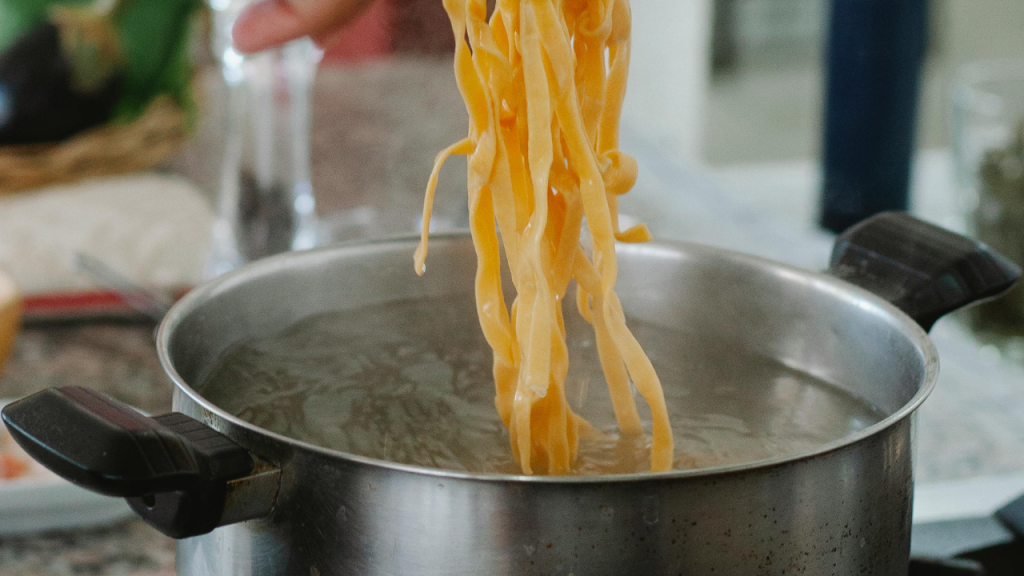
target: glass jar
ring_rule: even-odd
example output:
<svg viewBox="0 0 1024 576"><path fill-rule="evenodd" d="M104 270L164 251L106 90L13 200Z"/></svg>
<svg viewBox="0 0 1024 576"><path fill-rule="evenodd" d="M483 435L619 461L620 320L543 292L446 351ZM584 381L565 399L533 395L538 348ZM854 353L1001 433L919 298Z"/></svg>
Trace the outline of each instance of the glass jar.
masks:
<svg viewBox="0 0 1024 576"><path fill-rule="evenodd" d="M311 162L311 113L313 83L322 52L307 38L293 41L281 47L250 55L239 54L231 44L231 28L239 14L253 0L210 0L213 16L212 46L224 83L219 131L222 141L218 143L220 170L218 177L211 251L205 276L214 277L245 262L285 251L307 249L323 242L312 185Z"/></svg>

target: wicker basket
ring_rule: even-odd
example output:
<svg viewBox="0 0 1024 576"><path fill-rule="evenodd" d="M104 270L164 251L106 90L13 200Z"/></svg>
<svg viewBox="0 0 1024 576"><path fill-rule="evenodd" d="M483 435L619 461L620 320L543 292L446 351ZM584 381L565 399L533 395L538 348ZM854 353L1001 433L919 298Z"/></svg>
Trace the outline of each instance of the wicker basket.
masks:
<svg viewBox="0 0 1024 576"><path fill-rule="evenodd" d="M56 184L72 182L90 177L107 176L142 171L155 167L179 150L188 137L185 114L169 96L159 96L151 103L140 117L130 124L109 124L85 131L63 142L52 144L0 147L0 195Z"/></svg>

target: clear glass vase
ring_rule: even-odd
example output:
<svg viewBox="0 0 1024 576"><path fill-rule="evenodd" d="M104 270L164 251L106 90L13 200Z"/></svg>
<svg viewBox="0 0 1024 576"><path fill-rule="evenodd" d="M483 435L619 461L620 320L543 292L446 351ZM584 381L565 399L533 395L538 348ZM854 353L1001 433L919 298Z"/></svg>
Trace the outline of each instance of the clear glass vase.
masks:
<svg viewBox="0 0 1024 576"><path fill-rule="evenodd" d="M321 236L311 178L311 116L313 83L322 52L308 39L294 41L282 47L251 55L244 55L232 48L231 28L240 11L252 0L212 0L213 18L212 49L219 64L224 84L218 130L221 145L217 146L219 166L215 205L215 219L211 250L206 270L207 278L219 275L248 261L286 251L311 248L320 243Z"/></svg>

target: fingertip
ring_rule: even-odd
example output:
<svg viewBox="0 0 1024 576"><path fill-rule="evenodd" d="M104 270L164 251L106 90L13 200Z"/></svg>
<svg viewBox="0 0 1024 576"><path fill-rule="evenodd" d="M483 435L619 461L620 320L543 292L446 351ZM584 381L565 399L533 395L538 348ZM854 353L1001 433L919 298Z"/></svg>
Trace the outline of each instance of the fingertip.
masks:
<svg viewBox="0 0 1024 576"><path fill-rule="evenodd" d="M231 29L233 46L237 51L248 54L260 51L300 37L305 33L301 22L289 5L278 0L264 0L247 7L237 18Z"/></svg>
<svg viewBox="0 0 1024 576"><path fill-rule="evenodd" d="M252 27L242 15L231 28L232 46L236 51L247 54L259 51L261 48L251 29Z"/></svg>

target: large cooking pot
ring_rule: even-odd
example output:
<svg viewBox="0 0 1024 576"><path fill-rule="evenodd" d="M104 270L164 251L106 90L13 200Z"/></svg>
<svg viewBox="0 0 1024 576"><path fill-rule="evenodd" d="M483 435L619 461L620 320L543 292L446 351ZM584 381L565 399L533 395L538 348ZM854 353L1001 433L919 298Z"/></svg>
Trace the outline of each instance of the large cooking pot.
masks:
<svg viewBox="0 0 1024 576"><path fill-rule="evenodd" d="M126 497L137 513L166 534L179 539L176 567L180 575L581 575L669 574L749 576L759 574L906 575L908 567L913 487L912 414L931 391L937 376L936 351L925 333L938 318L962 306L1003 293L1018 279L1021 270L984 246L899 214L884 214L839 237L828 274L818 274L745 255L692 244L621 245L619 294L630 317L672 325L685 325L719 344L707 347L708 361L729 363L741 349L776 358L795 369L844 386L886 413L880 422L840 440L800 454L724 467L608 477L532 477L467 474L388 463L325 449L263 430L218 408L193 388L225 350L253 336L273 332L311 314L401 299L472 293L476 258L469 238L458 234L433 238L429 275L418 279L410 265L415 239L348 245L275 257L233 272L193 291L170 311L160 330L158 346L163 365L175 386L174 413L149 418L109 398L81 388L50 389L7 406L2 418L26 452L65 478L105 494Z"/></svg>

